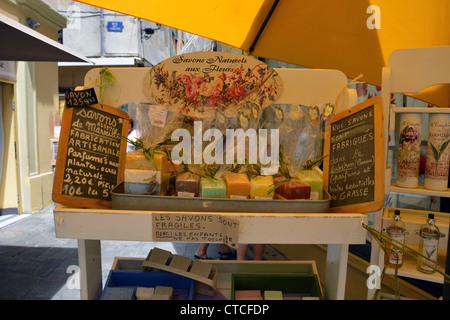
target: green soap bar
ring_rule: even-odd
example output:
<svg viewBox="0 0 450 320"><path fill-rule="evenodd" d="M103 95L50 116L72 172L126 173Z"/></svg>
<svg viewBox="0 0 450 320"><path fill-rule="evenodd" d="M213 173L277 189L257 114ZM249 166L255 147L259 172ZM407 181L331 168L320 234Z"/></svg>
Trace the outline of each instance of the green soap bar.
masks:
<svg viewBox="0 0 450 320"><path fill-rule="evenodd" d="M265 292L264 290L264 300L283 300L283 295L281 291L266 290Z"/></svg>
<svg viewBox="0 0 450 320"><path fill-rule="evenodd" d="M220 179L207 178L203 177L202 177L200 181L200 183L201 197L212 198L226 198L226 184L224 180L220 178Z"/></svg>
<svg viewBox="0 0 450 320"><path fill-rule="evenodd" d="M317 171L313 170L303 170L298 174L298 178L303 182L311 186L311 199L316 200L322 200L323 198L323 178Z"/></svg>

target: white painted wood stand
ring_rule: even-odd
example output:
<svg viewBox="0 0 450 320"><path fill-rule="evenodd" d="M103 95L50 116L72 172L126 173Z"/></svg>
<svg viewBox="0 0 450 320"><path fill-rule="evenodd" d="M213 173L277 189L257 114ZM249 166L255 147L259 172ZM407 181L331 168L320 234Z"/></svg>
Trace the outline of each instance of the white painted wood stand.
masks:
<svg viewBox="0 0 450 320"><path fill-rule="evenodd" d="M368 218L367 214L353 213L340 214L324 213L268 214L231 213L219 213L221 215L238 221L240 226L239 231L239 239L241 243L300 244L328 244L326 274L324 291L326 300L344 300L347 269L348 249L349 244L364 244L366 240L366 230L361 226L361 222L367 223ZM78 249L80 268L81 290L81 299L99 299L102 291L101 240L152 241L152 211L131 211L119 210L70 208L65 206L59 206L54 209L54 217L56 237L78 239ZM196 213L209 215L215 213ZM168 215L172 212L163 212Z"/></svg>

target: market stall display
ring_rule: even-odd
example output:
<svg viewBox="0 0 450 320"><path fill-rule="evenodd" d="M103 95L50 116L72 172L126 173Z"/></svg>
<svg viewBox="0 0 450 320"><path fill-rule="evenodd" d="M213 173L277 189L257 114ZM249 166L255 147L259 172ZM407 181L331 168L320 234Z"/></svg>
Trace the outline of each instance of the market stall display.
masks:
<svg viewBox="0 0 450 320"><path fill-rule="evenodd" d="M145 167L153 174L133 176L142 179L142 183L157 186L169 181L166 194L150 194L146 188L145 192L125 193L124 183L118 183L112 193L112 209L89 209L61 207L54 208L57 237L79 238L80 257L96 256L100 249L96 243L101 239L110 239L226 243L234 247L239 243L328 243L328 258L336 262L327 266L330 271L325 281L328 299L343 299L348 243L365 243L365 233L360 224L368 219L366 212L329 213L330 196L324 187L312 197L311 185L299 184L299 178L306 170L317 173L315 182L320 185L321 171L310 164L320 165L323 158L323 129L336 112L347 110L352 99L347 89L348 83L344 74L334 70L279 69L273 70L258 63L251 68L242 67L243 58L239 55L238 64L227 69L235 78L223 75L224 69L215 76L211 74L200 79L171 71L167 77L161 73L166 68L159 68L159 73L151 68L121 68L109 70L116 87L121 87L120 92L102 93L103 103L119 105L119 109L127 109L135 124L136 132L144 128L141 135L135 134L132 138L122 135L121 140L138 149L139 153L128 152L130 165L132 159L147 161ZM186 85L190 91L183 91L191 98L175 109L170 100L152 101L153 91L146 87L154 78L165 79L171 85ZM96 270L99 266L88 258L82 261L82 298L98 298ZM261 133L256 142L263 152L248 152L254 145L242 143L242 154L239 148L227 148L227 129ZM224 179L220 191L225 198L202 197L201 179L213 181ZM206 85L215 81L222 85L221 94L234 96L232 100L223 100L219 108L212 109L217 100L202 100L212 97ZM234 63L228 54L210 52L183 56L194 63L209 55L213 55L212 63L220 56L223 63ZM244 198L231 199L238 191L232 188L231 173L249 178L241 185ZM280 188L289 190L299 185L301 191L309 189L302 199L288 199L291 192L276 192ZM101 69L93 69L85 76L85 85L96 87ZM225 162L230 154L237 157L228 163L217 163L217 155L223 149ZM157 182L159 169L163 169L162 177L167 174L169 179ZM195 104L194 96L204 102L198 108ZM259 193L252 198L252 183ZM191 163L184 163L186 155L190 155ZM245 88L237 90L235 80ZM239 100L239 108L234 107L233 100ZM195 163L195 157L201 157L201 163ZM249 93L249 102L244 99L245 93ZM137 117L136 109L145 117ZM272 88L281 82L282 88ZM237 163L243 153L243 163ZM270 85L269 79L278 79ZM182 88L170 92L179 93ZM257 162L250 163L254 156ZM189 70L190 75L196 71Z"/></svg>

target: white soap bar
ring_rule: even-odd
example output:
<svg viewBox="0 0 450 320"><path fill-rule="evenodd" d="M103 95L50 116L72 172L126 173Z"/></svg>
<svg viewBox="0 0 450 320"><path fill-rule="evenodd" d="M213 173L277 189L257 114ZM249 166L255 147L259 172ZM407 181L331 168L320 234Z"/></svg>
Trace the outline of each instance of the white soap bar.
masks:
<svg viewBox="0 0 450 320"><path fill-rule="evenodd" d="M154 179L158 182L161 182L161 171L148 170L130 169L125 169L124 176L124 181L126 182L139 183L148 183L148 181Z"/></svg>
<svg viewBox="0 0 450 320"><path fill-rule="evenodd" d="M139 300L149 300L152 298L155 289L152 287L138 287L136 291L136 299Z"/></svg>

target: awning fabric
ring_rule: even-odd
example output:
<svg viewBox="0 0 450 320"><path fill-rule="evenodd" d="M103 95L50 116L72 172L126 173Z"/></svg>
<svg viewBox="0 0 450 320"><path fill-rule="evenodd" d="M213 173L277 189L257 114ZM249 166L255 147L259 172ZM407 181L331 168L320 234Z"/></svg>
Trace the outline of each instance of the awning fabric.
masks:
<svg viewBox="0 0 450 320"><path fill-rule="evenodd" d="M78 62L90 62L89 59L65 46L2 14L0 14L0 60L9 61L56 61L61 62L65 61Z"/></svg>

